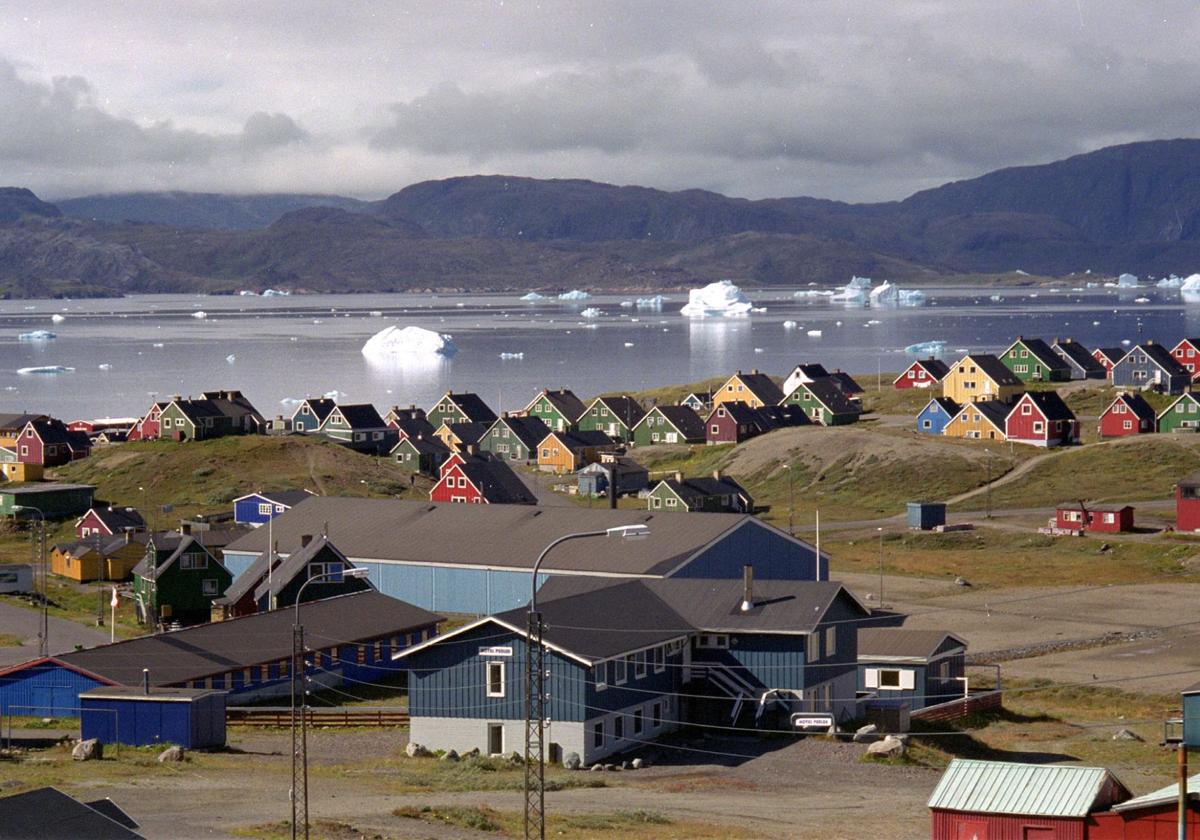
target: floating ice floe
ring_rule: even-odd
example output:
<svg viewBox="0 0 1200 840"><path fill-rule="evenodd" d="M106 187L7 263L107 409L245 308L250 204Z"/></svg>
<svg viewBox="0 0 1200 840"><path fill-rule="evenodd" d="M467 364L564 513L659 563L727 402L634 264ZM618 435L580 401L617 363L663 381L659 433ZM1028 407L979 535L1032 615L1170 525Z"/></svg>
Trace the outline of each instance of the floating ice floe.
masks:
<svg viewBox="0 0 1200 840"><path fill-rule="evenodd" d="M1160 279L1156 284L1157 288L1176 289L1180 289L1184 281L1184 280L1176 275L1173 274L1168 277Z"/></svg>
<svg viewBox="0 0 1200 840"><path fill-rule="evenodd" d="M816 329L811 329L806 332L806 335L810 337L821 337L823 334L822 330Z"/></svg>
<svg viewBox="0 0 1200 840"><path fill-rule="evenodd" d="M56 365L40 366L26 367L18 369L17 373L21 375L42 374L57 374L73 372L76 368Z"/></svg>
<svg viewBox="0 0 1200 840"><path fill-rule="evenodd" d="M499 357L503 360L521 360L525 357L523 352L500 352Z"/></svg>
<svg viewBox="0 0 1200 840"><path fill-rule="evenodd" d="M61 323L65 321L65 316L56 313L51 316L51 321L54 323Z"/></svg>
<svg viewBox="0 0 1200 840"><path fill-rule="evenodd" d="M898 302L898 290L896 286L886 280L879 285L871 289L868 295L869 302L874 305Z"/></svg>
<svg viewBox="0 0 1200 840"><path fill-rule="evenodd" d="M103 371L107 371L112 369L112 365L108 363L102 363L98 365L98 369Z"/></svg>
<svg viewBox="0 0 1200 840"><path fill-rule="evenodd" d="M161 348L165 346L162 342L157 342L152 344L153 349L154 348Z"/></svg>
<svg viewBox="0 0 1200 840"><path fill-rule="evenodd" d="M1085 288L1097 288L1100 284L1096 282L1092 281L1085 282Z"/></svg>
<svg viewBox="0 0 1200 840"><path fill-rule="evenodd" d="M989 296L989 300L996 302L1002 301L1004 299L1002 295L998 294L994 294Z"/></svg>
<svg viewBox="0 0 1200 840"><path fill-rule="evenodd" d="M1139 297L1134 299L1134 302L1140 304L1145 304L1150 302L1150 299L1145 297Z"/></svg>
<svg viewBox="0 0 1200 840"><path fill-rule="evenodd" d="M620 307L628 309L634 307L634 302L629 300L625 300L620 302Z"/></svg>
<svg viewBox="0 0 1200 840"><path fill-rule="evenodd" d="M924 292L920 290L899 289L898 294L898 303L903 306L920 306L926 303L926 296Z"/></svg>
<svg viewBox="0 0 1200 840"><path fill-rule="evenodd" d="M629 348L634 346L634 342L628 342L628 341L623 343L624 348Z"/></svg>
<svg viewBox="0 0 1200 840"><path fill-rule="evenodd" d="M1119 288L1136 288L1138 285L1138 277L1135 275L1124 273L1118 277L1116 286Z"/></svg>
<svg viewBox="0 0 1200 840"><path fill-rule="evenodd" d="M228 354L225 359L227 363L233 364L236 360L236 356L233 354Z"/></svg>
<svg viewBox="0 0 1200 840"><path fill-rule="evenodd" d="M598 308L592 307L588 307L580 312L580 316L586 318L599 318L603 313Z"/></svg>
<svg viewBox="0 0 1200 840"><path fill-rule="evenodd" d="M269 288L263 291L262 296L267 297L290 296L291 292L284 290L278 290Z"/></svg>
<svg viewBox="0 0 1200 840"><path fill-rule="evenodd" d="M699 289L690 289L688 303L680 309L681 314L690 317L731 316L747 315L754 306L737 286L727 279L706 285Z"/></svg>
<svg viewBox="0 0 1200 840"><path fill-rule="evenodd" d="M827 290L820 290L810 289L796 291L793 295L794 298L805 298L830 297L835 294L833 291Z"/></svg>
<svg viewBox="0 0 1200 840"><path fill-rule="evenodd" d="M635 305L637 309L656 310L661 310L665 302L665 298L661 295L656 295L646 298L639 298L635 300Z"/></svg>
<svg viewBox="0 0 1200 840"><path fill-rule="evenodd" d="M346 396L346 394L335 389L333 390L323 393L322 397L326 399L338 400L339 399Z"/></svg>
<svg viewBox="0 0 1200 840"><path fill-rule="evenodd" d="M786 320L782 323L783 329L790 330L798 328L798 323L793 320Z"/></svg>
<svg viewBox="0 0 1200 840"><path fill-rule="evenodd" d="M198 310L198 311L191 313L191 317L197 319L206 319L208 316L207 312L202 310Z"/></svg>
<svg viewBox="0 0 1200 840"><path fill-rule="evenodd" d="M238 293L239 296L258 296L258 293L252 290L240 290Z"/></svg>
<svg viewBox="0 0 1200 840"><path fill-rule="evenodd" d="M1192 274L1182 281L1180 287L1179 287L1181 291L1195 292L1200 290L1200 274Z"/></svg>
<svg viewBox="0 0 1200 840"><path fill-rule="evenodd" d="M394 360L400 358L441 356L449 358L458 351L450 336L415 326L399 327L393 325L383 329L371 337L362 347L362 354L371 359Z"/></svg>
<svg viewBox="0 0 1200 840"><path fill-rule="evenodd" d="M383 313L379 310L372 310L367 314L371 317L382 317Z"/></svg>
<svg viewBox="0 0 1200 840"><path fill-rule="evenodd" d="M908 354L918 355L939 356L945 352L946 346L946 340L928 340L930 341L919 342L909 345L904 348L904 352Z"/></svg>
<svg viewBox="0 0 1200 840"><path fill-rule="evenodd" d="M546 297L536 292L532 291L520 297L519 300L527 302L534 302L544 300Z"/></svg>
<svg viewBox="0 0 1200 840"><path fill-rule="evenodd" d="M1102 323L1100 321L1096 320L1092 322L1093 327L1094 326L1098 326Z"/></svg>
<svg viewBox="0 0 1200 840"><path fill-rule="evenodd" d="M558 295L558 300L573 301L578 301L590 299L591 296L588 292L580 290L572 290Z"/></svg>
<svg viewBox="0 0 1200 840"><path fill-rule="evenodd" d="M1120 342L1123 346L1128 346L1132 343L1130 339L1125 339Z"/></svg>
<svg viewBox="0 0 1200 840"><path fill-rule="evenodd" d="M18 341L42 341L53 340L58 337L55 333L45 330L34 330L34 331L18 334Z"/></svg>
<svg viewBox="0 0 1200 840"><path fill-rule="evenodd" d="M751 311L755 313L766 313L768 310L768 308L764 306L762 307L752 307Z"/></svg>
<svg viewBox="0 0 1200 840"><path fill-rule="evenodd" d="M765 352L764 348L758 347L754 347L756 348L753 348L754 353L760 354Z"/></svg>
<svg viewBox="0 0 1200 840"><path fill-rule="evenodd" d="M876 319L871 319L867 321L867 325L870 326L878 325L882 322Z"/></svg>

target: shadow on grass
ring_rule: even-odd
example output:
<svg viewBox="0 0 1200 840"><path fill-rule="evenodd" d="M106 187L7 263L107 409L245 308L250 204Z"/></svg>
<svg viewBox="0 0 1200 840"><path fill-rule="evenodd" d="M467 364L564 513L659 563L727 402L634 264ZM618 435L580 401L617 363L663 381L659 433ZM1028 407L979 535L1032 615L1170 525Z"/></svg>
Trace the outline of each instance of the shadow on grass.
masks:
<svg viewBox="0 0 1200 840"><path fill-rule="evenodd" d="M1029 724L1034 723L1061 723L1059 719L1046 714L1028 715L1013 712L1007 709L973 714L953 723L913 721L911 737L925 745L953 757L1044 764L1073 761L1079 761L1078 757L1070 754L1035 750L1010 750L994 747L977 738L972 732L985 729L997 723Z"/></svg>

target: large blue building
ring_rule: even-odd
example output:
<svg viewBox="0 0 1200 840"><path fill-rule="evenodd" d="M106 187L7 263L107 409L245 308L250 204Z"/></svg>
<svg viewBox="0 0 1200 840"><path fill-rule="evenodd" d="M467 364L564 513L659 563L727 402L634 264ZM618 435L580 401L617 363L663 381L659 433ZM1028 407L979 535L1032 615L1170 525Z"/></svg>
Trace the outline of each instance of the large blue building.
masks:
<svg viewBox="0 0 1200 840"><path fill-rule="evenodd" d="M371 569L370 579L380 592L433 611L491 615L524 605L528 601L531 568L542 550L562 535L633 525L648 525L650 535L634 542L600 536L562 543L545 558L539 583L560 575L599 578L692 578L741 579L743 564L753 563L758 579L807 581L828 579L828 560L807 543L747 514L704 513L685 516L647 511L505 505L436 504L427 502L314 496L274 519L272 530L280 554L286 556L302 547L305 538L325 533L353 565ZM224 547L224 562L237 578L267 549L267 533L261 528Z"/></svg>
<svg viewBox="0 0 1200 840"><path fill-rule="evenodd" d="M842 720L854 715L857 629L870 611L838 582L752 581L748 580L646 579L620 581L557 577L546 584L538 594L546 656L550 761L575 751L586 764L637 747L690 723L713 720L728 727L786 727L793 712L820 712ZM435 748L507 753L523 745L524 706L523 681L528 650L527 613L521 609L487 617L396 655L409 669L411 740Z"/></svg>

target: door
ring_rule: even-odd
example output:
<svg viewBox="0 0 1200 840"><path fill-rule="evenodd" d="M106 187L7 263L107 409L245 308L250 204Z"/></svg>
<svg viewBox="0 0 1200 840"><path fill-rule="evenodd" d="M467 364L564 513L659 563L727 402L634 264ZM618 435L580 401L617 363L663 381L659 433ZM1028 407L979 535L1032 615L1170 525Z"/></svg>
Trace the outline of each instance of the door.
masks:
<svg viewBox="0 0 1200 840"><path fill-rule="evenodd" d="M504 739L503 734L504 728L503 724L495 723L489 723L487 726L487 746L489 755L498 755L504 753Z"/></svg>

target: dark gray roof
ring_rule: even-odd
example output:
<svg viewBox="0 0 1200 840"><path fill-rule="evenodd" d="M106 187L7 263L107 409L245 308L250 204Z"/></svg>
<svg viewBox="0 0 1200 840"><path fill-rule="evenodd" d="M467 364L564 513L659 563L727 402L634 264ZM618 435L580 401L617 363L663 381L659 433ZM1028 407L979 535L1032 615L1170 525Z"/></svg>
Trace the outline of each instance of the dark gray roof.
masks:
<svg viewBox="0 0 1200 840"><path fill-rule="evenodd" d="M464 446L478 444L493 424L485 422L463 422L461 423L445 424L451 433L460 440Z"/></svg>
<svg viewBox="0 0 1200 840"><path fill-rule="evenodd" d="M542 549L562 534L636 524L648 524L651 532L647 538L619 543L602 537L569 541L554 549L543 566L548 571L649 575L666 575L716 541L740 528L762 528L784 537L783 532L749 515L732 513L658 514L645 510L513 505L440 504L398 499L370 499L317 496L274 518L273 533L282 554L298 549L301 535L321 533L326 522L329 536L346 556L357 562L373 560L529 569ZM260 553L267 549L267 529L259 528L227 547L226 552Z"/></svg>
<svg viewBox="0 0 1200 840"><path fill-rule="evenodd" d="M383 428L387 425L372 404L337 405L337 409L352 429L378 429Z"/></svg>
<svg viewBox="0 0 1200 840"><path fill-rule="evenodd" d="M446 456L450 455L450 450L446 446L441 443L440 439L433 437L405 436L392 449L393 453L400 447L407 443L411 445L414 450L421 454L436 454Z"/></svg>
<svg viewBox="0 0 1200 840"><path fill-rule="evenodd" d="M417 438L422 437L427 438L432 437L436 429L423 416L419 418L407 417L394 418L391 422L400 434L413 438Z"/></svg>
<svg viewBox="0 0 1200 840"><path fill-rule="evenodd" d="M149 668L151 685L159 686L183 683L234 669L289 658L292 652L294 610L282 609L123 641L86 650L61 654L53 658L122 685L137 685L142 680L142 668ZM313 649L377 638L435 624L443 617L373 590L304 603L301 612L307 642Z"/></svg>
<svg viewBox="0 0 1200 840"><path fill-rule="evenodd" d="M806 415L802 406L794 405L776 405L774 406L764 406L754 409L759 415L761 419L760 425L766 430L777 428L812 425L811 419Z"/></svg>
<svg viewBox="0 0 1200 840"><path fill-rule="evenodd" d="M840 370L836 370L827 377L845 394L850 395L863 393L865 389L849 374Z"/></svg>
<svg viewBox="0 0 1200 840"><path fill-rule="evenodd" d="M820 363L800 363L793 369L793 373L798 371L807 377L814 380L827 377L831 374Z"/></svg>
<svg viewBox="0 0 1200 840"><path fill-rule="evenodd" d="M1001 431L1006 431L1006 420L1013 406L1007 403L997 400L967 403L961 411L976 410Z"/></svg>
<svg viewBox="0 0 1200 840"><path fill-rule="evenodd" d="M494 421L493 426L497 424L504 424L527 449L536 449L538 445L551 431L540 418L531 416L506 415Z"/></svg>
<svg viewBox="0 0 1200 840"><path fill-rule="evenodd" d="M962 406L952 399L947 397L933 397L930 402L936 402L949 416L953 417L961 410ZM929 407L927 402L926 407Z"/></svg>
<svg viewBox="0 0 1200 840"><path fill-rule="evenodd" d="M827 378L816 380L810 383L798 385L798 388L806 388L823 406L836 415L855 414L860 413L860 407L849 399L844 391Z"/></svg>
<svg viewBox="0 0 1200 840"><path fill-rule="evenodd" d="M749 391L757 398L765 404L772 405L779 403L785 396L777 383L768 375L755 371L748 373L738 371L737 375Z"/></svg>
<svg viewBox="0 0 1200 840"><path fill-rule="evenodd" d="M292 416L299 412L302 404L307 403L312 414L318 423L323 422L336 406L336 402L332 399L326 398L307 398L298 405Z"/></svg>
<svg viewBox="0 0 1200 840"><path fill-rule="evenodd" d="M637 424L646 413L645 409L632 397L625 395L618 396L606 396L598 397L586 410L599 403L608 408L609 412L630 429Z"/></svg>
<svg viewBox="0 0 1200 840"><path fill-rule="evenodd" d="M1142 351L1152 361L1166 373L1173 376L1190 376L1189 372L1175 358L1165 346L1152 342L1148 342L1138 345L1135 349Z"/></svg>
<svg viewBox="0 0 1200 840"><path fill-rule="evenodd" d="M20 414L5 413L0 415L0 431L16 432L22 430L30 421L45 419L49 419L47 415L41 414L20 413Z"/></svg>
<svg viewBox="0 0 1200 840"><path fill-rule="evenodd" d="M944 378L949 371L949 366L943 361L933 357L916 360L913 364L918 365L926 370L929 374L933 376L939 381Z"/></svg>
<svg viewBox="0 0 1200 840"><path fill-rule="evenodd" d="M559 389L555 390L545 389L530 403L530 407L543 397L554 406L556 410L570 421L575 423L584 413L587 407L570 389Z"/></svg>
<svg viewBox="0 0 1200 840"><path fill-rule="evenodd" d="M752 424L760 427L764 431L769 430L769 426L763 426L764 416L754 409L748 403L741 401L733 401L729 402L723 402L715 406L710 414L710 418L715 414L723 409L738 424Z"/></svg>
<svg viewBox="0 0 1200 840"><path fill-rule="evenodd" d="M16 496L34 496L42 494L50 494L73 490L95 490L95 485L60 483L50 482L46 483L33 483L16 486L9 486L0 484L0 494Z"/></svg>
<svg viewBox="0 0 1200 840"><path fill-rule="evenodd" d="M206 399L189 399L176 399L174 403L189 421L196 425L204 418L222 418L226 416L213 401Z"/></svg>
<svg viewBox="0 0 1200 840"><path fill-rule="evenodd" d="M1139 419L1150 420L1156 419L1156 413L1152 406L1139 394L1123 392L1117 395L1109 407L1119 401L1124 403ZM1108 408L1104 410L1107 412Z"/></svg>
<svg viewBox="0 0 1200 840"><path fill-rule="evenodd" d="M1069 366L1063 358L1053 350L1051 346L1041 338L1026 338L1019 335L1015 343L1021 343L1034 358L1047 368L1051 370L1069 370Z"/></svg>
<svg viewBox="0 0 1200 840"><path fill-rule="evenodd" d="M508 504L537 505L537 498L514 471L502 460L495 458L467 457L460 468L467 478L491 504Z"/></svg>
<svg viewBox="0 0 1200 840"><path fill-rule="evenodd" d="M652 408L648 414L658 411L686 440L703 440L705 436L705 421L690 406L680 405L663 405Z"/></svg>
<svg viewBox="0 0 1200 840"><path fill-rule="evenodd" d="M1053 346L1053 350L1069 362L1087 372L1098 373L1102 372L1106 369L1092 354L1085 346L1069 338L1064 340L1057 340Z"/></svg>
<svg viewBox="0 0 1200 840"><path fill-rule="evenodd" d="M58 419L46 418L44 419L35 419L30 421L39 438L46 444L70 444L70 433L66 425ZM86 439L86 432L83 437Z"/></svg>
<svg viewBox="0 0 1200 840"><path fill-rule="evenodd" d="M1075 420L1075 415L1055 390L1042 390L1040 391L1027 391L1023 398L1031 400L1049 421L1064 420Z"/></svg>
<svg viewBox="0 0 1200 840"><path fill-rule="evenodd" d="M1094 351L1100 354L1112 364L1114 364L1122 359L1128 352L1124 347L1102 347Z"/></svg>
<svg viewBox="0 0 1200 840"><path fill-rule="evenodd" d="M145 529L146 524L141 514L136 509L129 507L101 506L93 506L90 510L111 533L116 534L127 529ZM80 518L86 518L87 514Z"/></svg>
<svg viewBox="0 0 1200 840"><path fill-rule="evenodd" d="M900 657L928 659L932 657L948 638L964 648L968 645L962 638L948 631L882 627L858 629L858 658L885 657Z"/></svg>
<svg viewBox="0 0 1200 840"><path fill-rule="evenodd" d="M750 503L751 498L745 489L735 480L727 476L723 476L719 478L707 476L703 477L686 478L681 481L676 479L664 479L659 483L666 484L673 493L685 501L696 500L713 497L724 496L742 496Z"/></svg>
<svg viewBox="0 0 1200 840"><path fill-rule="evenodd" d="M314 538L308 545L290 554L286 559L278 563L270 576L265 575L266 563L259 564L259 584L255 589L253 597L256 602L269 595L276 596L299 575L304 572L309 562L314 560L325 550L332 552L334 559L341 562L344 567L353 568L354 564L347 559L325 536L321 535ZM370 588L375 588L367 580L357 581ZM229 603L235 603L238 598L232 598ZM237 580L247 576L244 572ZM312 585L319 586L320 582Z"/></svg>
<svg viewBox="0 0 1200 840"><path fill-rule="evenodd" d="M595 430L580 430L569 432L552 432L564 445L573 450L595 447L612 447L616 442L605 433Z"/></svg>
<svg viewBox="0 0 1200 840"><path fill-rule="evenodd" d="M747 611L740 610L744 593L742 580L683 579L644 580L644 585L654 592L698 630L713 632L732 632L808 633L813 630L836 599L843 598L864 616L870 616L870 610L838 581L819 581L754 580L753 585L753 606Z"/></svg>
<svg viewBox="0 0 1200 840"><path fill-rule="evenodd" d="M138 840L144 836L136 833L96 808L88 805L52 787L44 787L0 798L0 837L16 840L123 840Z"/></svg>
<svg viewBox="0 0 1200 840"><path fill-rule="evenodd" d="M965 356L965 361L971 362L982 372L1001 386L1022 386L1022 382L997 356L990 354L972 353Z"/></svg>
<svg viewBox="0 0 1200 840"><path fill-rule="evenodd" d="M497 415L477 394L469 392L460 393L448 392L442 399L448 399L464 413L470 422L491 422L495 420Z"/></svg>

